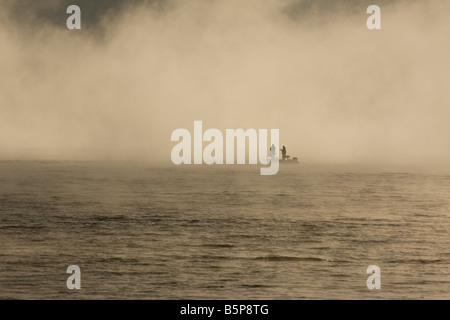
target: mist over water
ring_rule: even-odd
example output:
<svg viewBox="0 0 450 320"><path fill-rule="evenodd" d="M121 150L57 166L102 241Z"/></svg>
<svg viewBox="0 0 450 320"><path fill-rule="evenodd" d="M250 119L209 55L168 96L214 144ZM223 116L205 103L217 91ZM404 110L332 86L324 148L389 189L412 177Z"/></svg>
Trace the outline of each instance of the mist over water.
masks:
<svg viewBox="0 0 450 320"><path fill-rule="evenodd" d="M448 142L450 63L448 1L377 1L382 13L382 30L370 31L366 27L368 1L257 0L131 1L81 0L82 30L67 30L65 10L73 1L2 0L0 12L0 299L98 298L113 299L448 299L450 290L449 152ZM280 145L286 145L290 157L299 157L300 165L282 165L275 176L261 176L257 166L172 166L170 134L179 127L193 131L194 120L203 121L203 129L280 129ZM67 267L74 264L82 268L82 291L67 290ZM368 290L366 269L370 264L381 267L382 290Z"/></svg>
<svg viewBox="0 0 450 320"><path fill-rule="evenodd" d="M299 299L448 299L450 290L449 191L449 175L369 170L348 170L342 167L322 166L286 166L275 176L261 177L256 167L156 168L141 166L114 166L95 163L15 162L0 162L2 181L0 188L0 298L45 299ZM81 268L81 290L67 290L66 285L66 268L73 263ZM368 290L366 268L373 264L381 267L381 290Z"/></svg>
<svg viewBox="0 0 450 320"><path fill-rule="evenodd" d="M27 5L19 1L4 1L1 6L0 33L1 56L0 97L0 157L4 159L133 160L168 163L172 146L169 134L178 127L192 129L194 120L203 120L205 128L279 128L281 141L293 153L302 153L306 162L328 163L447 164L449 159L448 137L449 95L446 86L450 79L447 13L450 9L448 1L406 2L382 2L382 30L370 31L365 27L367 2L255 1L227 1L109 2L82 2L82 31L66 30L65 2L50 6L47 1Z"/></svg>

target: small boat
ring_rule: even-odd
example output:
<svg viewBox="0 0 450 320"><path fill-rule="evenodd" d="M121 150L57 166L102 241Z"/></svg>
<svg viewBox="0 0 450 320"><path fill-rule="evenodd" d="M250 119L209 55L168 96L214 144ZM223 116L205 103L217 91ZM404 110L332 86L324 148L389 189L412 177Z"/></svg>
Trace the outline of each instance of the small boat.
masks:
<svg viewBox="0 0 450 320"><path fill-rule="evenodd" d="M283 144L283 148L279 150L282 152L282 157L279 161L280 163L291 164L298 164L299 162L297 157L293 157L292 160L288 154L287 156L286 148Z"/></svg>
<svg viewBox="0 0 450 320"><path fill-rule="evenodd" d="M281 159L275 155L274 148L273 150L271 149L275 147L274 146L273 144L272 147L270 149L272 156L272 157L277 158L279 163L290 164L298 164L299 162L298 158L297 157L293 157L292 160L289 155L286 154L286 148L284 145L282 149L279 150L282 152L282 157ZM271 157L267 157L267 160L270 161Z"/></svg>
<svg viewBox="0 0 450 320"><path fill-rule="evenodd" d="M285 156L285 159L279 159L279 163L288 164L299 164L299 161L297 157L293 157L291 160L290 156Z"/></svg>

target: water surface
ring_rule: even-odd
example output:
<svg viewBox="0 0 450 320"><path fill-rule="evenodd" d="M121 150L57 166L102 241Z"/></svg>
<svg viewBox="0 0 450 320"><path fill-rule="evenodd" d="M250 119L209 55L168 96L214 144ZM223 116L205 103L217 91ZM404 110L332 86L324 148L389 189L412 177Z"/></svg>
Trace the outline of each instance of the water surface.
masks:
<svg viewBox="0 0 450 320"><path fill-rule="evenodd" d="M421 173L303 165L283 166L276 176L259 176L259 167L217 166L152 168L144 165L116 165L85 162L0 162L0 299L325 299L450 299L450 175L439 173ZM68 265L78 265L81 269L81 290L68 290L66 285ZM371 290L366 287L368 265L378 265L381 269L381 290Z"/></svg>

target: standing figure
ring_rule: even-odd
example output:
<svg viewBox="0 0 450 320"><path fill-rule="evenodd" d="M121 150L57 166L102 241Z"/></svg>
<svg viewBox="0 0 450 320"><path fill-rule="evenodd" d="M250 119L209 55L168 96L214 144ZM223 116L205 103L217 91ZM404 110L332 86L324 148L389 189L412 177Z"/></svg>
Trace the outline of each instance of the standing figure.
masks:
<svg viewBox="0 0 450 320"><path fill-rule="evenodd" d="M270 146L271 159L274 159L275 156L275 152L276 148L274 144L272 144L271 148Z"/></svg>
<svg viewBox="0 0 450 320"><path fill-rule="evenodd" d="M286 155L287 151L286 152L286 148L283 144L283 148L279 150L282 152L282 160L285 160L286 159Z"/></svg>

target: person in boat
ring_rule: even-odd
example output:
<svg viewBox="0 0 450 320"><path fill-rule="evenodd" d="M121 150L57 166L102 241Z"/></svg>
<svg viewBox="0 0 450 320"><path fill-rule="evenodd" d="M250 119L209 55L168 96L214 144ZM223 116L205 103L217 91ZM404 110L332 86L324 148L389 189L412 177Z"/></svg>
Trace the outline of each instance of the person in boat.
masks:
<svg viewBox="0 0 450 320"><path fill-rule="evenodd" d="M274 144L272 144L271 148L270 146L271 159L274 159L275 156L275 152L276 148Z"/></svg>
<svg viewBox="0 0 450 320"><path fill-rule="evenodd" d="M282 160L286 160L286 156L287 150L286 152L286 148L283 144L283 148L279 150L282 152Z"/></svg>

